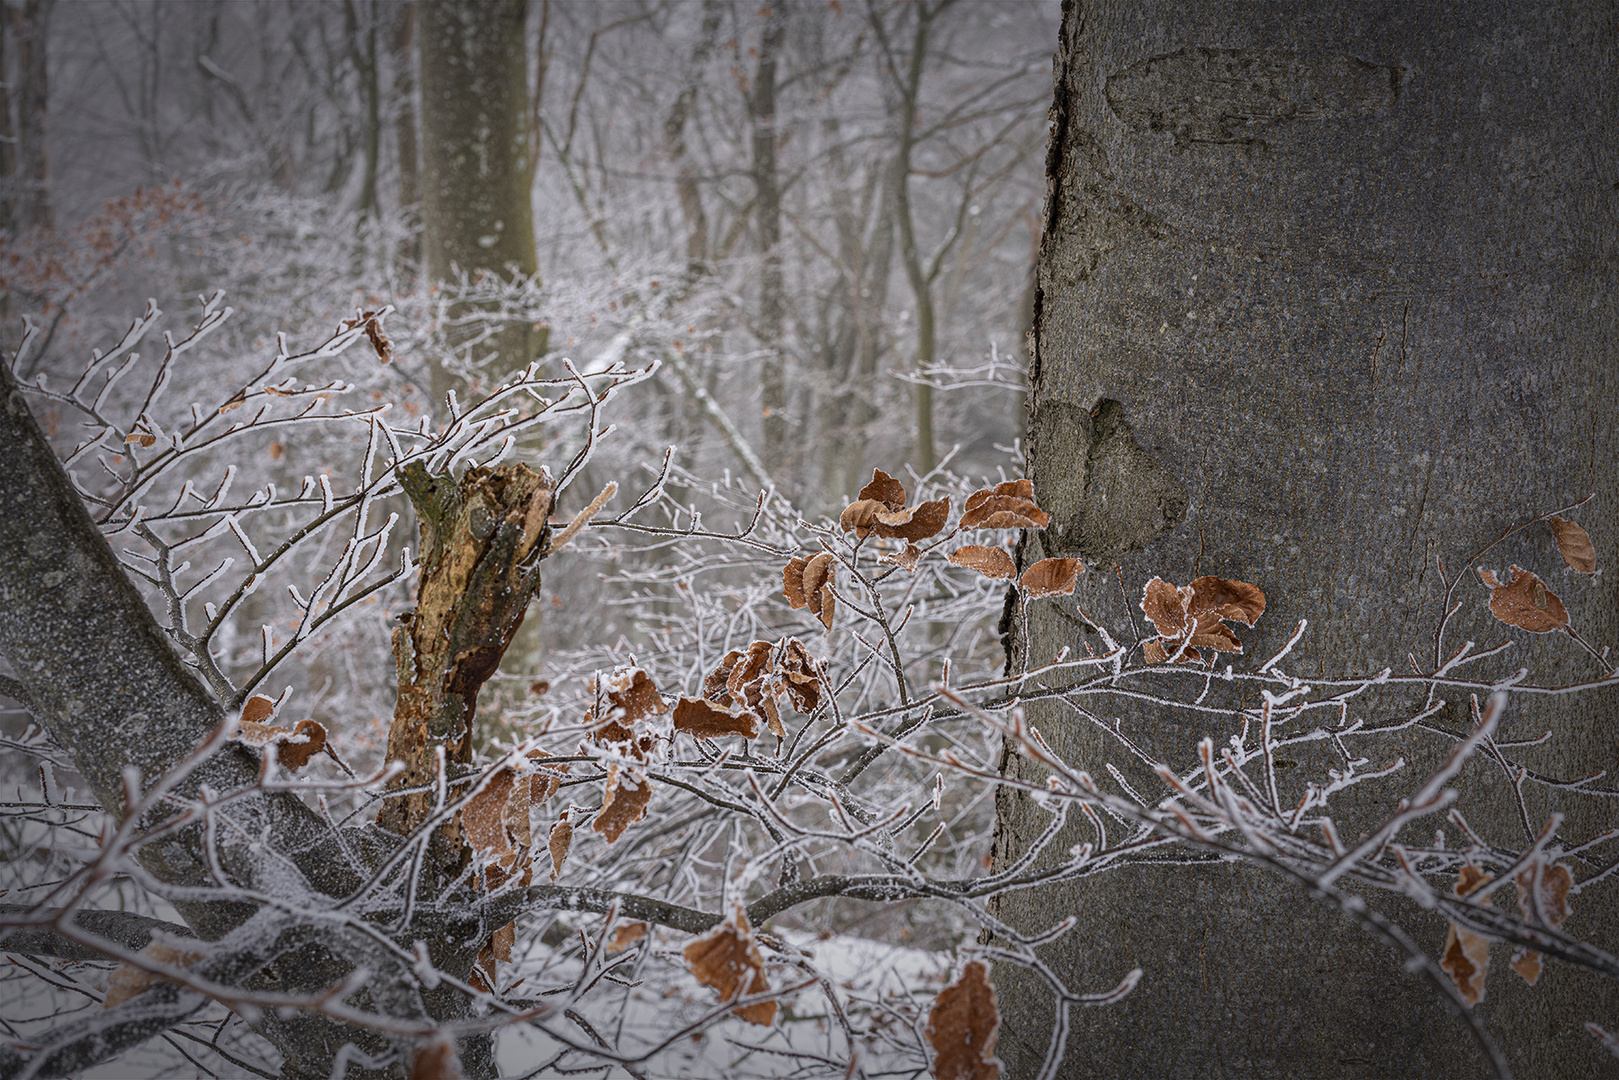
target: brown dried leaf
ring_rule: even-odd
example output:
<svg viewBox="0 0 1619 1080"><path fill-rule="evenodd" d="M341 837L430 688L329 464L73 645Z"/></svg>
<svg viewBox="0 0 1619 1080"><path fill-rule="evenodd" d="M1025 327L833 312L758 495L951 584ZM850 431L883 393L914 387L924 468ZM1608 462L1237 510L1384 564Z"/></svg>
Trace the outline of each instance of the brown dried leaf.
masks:
<svg viewBox="0 0 1619 1080"><path fill-rule="evenodd" d="M275 705L272 700L262 696L255 695L249 698L244 705L241 717L242 724L262 724L273 717L275 710Z"/></svg>
<svg viewBox="0 0 1619 1080"><path fill-rule="evenodd" d="M1029 599L1055 595L1071 595L1076 587L1078 575L1085 570L1079 559L1065 558L1048 558L1036 562L1024 572L1019 581L1019 587Z"/></svg>
<svg viewBox="0 0 1619 1080"><path fill-rule="evenodd" d="M863 538L877 522L879 515L887 512L887 507L882 501L874 499L860 499L846 507L840 516L840 527L844 532L854 531L858 537Z"/></svg>
<svg viewBox="0 0 1619 1080"><path fill-rule="evenodd" d="M616 670L605 679L605 687L609 701L621 710L620 722L629 725L667 711L669 706L660 695L649 675L639 667L624 667Z"/></svg>
<svg viewBox="0 0 1619 1080"><path fill-rule="evenodd" d="M882 470L874 469L872 480L858 493L857 500L874 500L883 504L888 511L898 511L906 505L907 493L902 483Z"/></svg>
<svg viewBox="0 0 1619 1080"><path fill-rule="evenodd" d="M782 652L781 667L786 676L785 691L790 702L796 711L805 715L812 713L820 703L821 682L804 645L796 639L788 639Z"/></svg>
<svg viewBox="0 0 1619 1080"><path fill-rule="evenodd" d="M485 858L492 858L514 850L506 826L507 805L516 779L515 773L508 768L501 768L482 789L472 796L462 810L462 827L467 843Z"/></svg>
<svg viewBox="0 0 1619 1080"><path fill-rule="evenodd" d="M980 961L970 961L959 978L938 995L930 1012L925 1034L934 1052L932 1073L936 1080L998 1080L1001 1063L991 1055L998 1033L999 1019L994 988L988 981L986 966Z"/></svg>
<svg viewBox="0 0 1619 1080"><path fill-rule="evenodd" d="M1489 939L1451 923L1440 965L1453 979L1463 1000L1471 1007L1484 999L1488 960ZM1492 878L1477 866L1465 865L1460 870L1455 888L1456 895L1464 897Z"/></svg>
<svg viewBox="0 0 1619 1080"><path fill-rule="evenodd" d="M1186 627L1186 615L1190 597L1183 596L1181 590L1155 576L1146 584L1140 606L1161 638L1170 639L1180 638Z"/></svg>
<svg viewBox="0 0 1619 1080"><path fill-rule="evenodd" d="M1587 532L1578 523L1553 515L1548 522L1562 556L1569 567L1583 574L1595 573L1596 565L1594 546Z"/></svg>
<svg viewBox="0 0 1619 1080"><path fill-rule="evenodd" d="M417 1048L412 1058L409 1076L409 1080L463 1080L463 1074L460 1068L453 1040L446 1036L441 1036Z"/></svg>
<svg viewBox="0 0 1619 1080"><path fill-rule="evenodd" d="M103 1002L104 1009L111 1009L137 996L158 981L164 981L161 976L129 963L120 963L109 976L108 989ZM198 952L184 951L153 941L140 951L140 955L157 964L187 967L201 959L202 954Z"/></svg>
<svg viewBox="0 0 1619 1080"><path fill-rule="evenodd" d="M758 717L752 712L722 707L708 700L682 696L674 708L673 721L675 730L687 732L697 737L712 738L730 735L740 735L751 740L758 736Z"/></svg>
<svg viewBox="0 0 1619 1080"><path fill-rule="evenodd" d="M1514 879L1518 889L1520 911L1525 921L1533 925L1544 925L1551 929L1560 929L1569 917L1568 896L1572 886L1572 876L1565 866L1553 865L1542 868L1537 890L1533 865L1520 872ZM1511 962L1511 967L1531 986L1537 982L1542 969L1542 955L1537 951L1518 948Z"/></svg>
<svg viewBox="0 0 1619 1080"><path fill-rule="evenodd" d="M827 631L831 629L835 619L836 599L830 583L822 586L818 594L818 602L812 603L811 609L818 617Z"/></svg>
<svg viewBox="0 0 1619 1080"><path fill-rule="evenodd" d="M950 554L947 559L951 564L967 568L991 578L1010 578L1016 575L1015 563L1010 554L1003 548L983 545L965 545Z"/></svg>
<svg viewBox="0 0 1619 1080"><path fill-rule="evenodd" d="M553 824L549 832L548 848L552 863L551 881L556 882L571 847L573 827L565 813L563 818Z"/></svg>
<svg viewBox="0 0 1619 1080"><path fill-rule="evenodd" d="M1187 611L1196 618L1210 613L1252 627L1265 610L1266 600L1262 591L1250 583L1205 576L1195 580L1190 584L1191 596Z"/></svg>
<svg viewBox="0 0 1619 1080"><path fill-rule="evenodd" d="M744 687L755 687L768 670L774 647L773 643L761 639L750 644L745 655L734 652L727 657L735 655L740 662L733 662L726 680L726 688L733 697L753 703L752 699L744 695Z"/></svg>
<svg viewBox="0 0 1619 1080"><path fill-rule="evenodd" d="M783 592L791 607L796 610L804 608L807 604L803 579L808 560L801 556L794 556L783 569Z"/></svg>
<svg viewBox="0 0 1619 1080"><path fill-rule="evenodd" d="M570 764L566 762L552 763L549 759L541 758L539 763L543 766L532 773L529 779L529 799L531 804L543 803L558 791L563 777L557 774L566 774L570 768ZM531 757L538 756L539 751L531 753Z"/></svg>
<svg viewBox="0 0 1619 1080"><path fill-rule="evenodd" d="M873 530L877 536L884 538L901 539L913 542L926 539L940 532L948 521L950 506L948 498L942 498L891 513L879 514Z"/></svg>
<svg viewBox="0 0 1619 1080"><path fill-rule="evenodd" d="M689 943L684 950L685 959L699 982L718 991L722 1001L770 990L763 969L763 961L744 911L738 904L726 920L707 933ZM777 1009L777 1001L766 1001L734 1009L734 1013L747 1022L767 1026L773 1022Z"/></svg>
<svg viewBox="0 0 1619 1080"><path fill-rule="evenodd" d="M1017 529L1021 528L1044 529L1049 523L1049 515L1039 509L1032 500L1011 496L990 494L974 503L985 492L980 492L970 497L960 522L961 529Z"/></svg>
<svg viewBox="0 0 1619 1080"><path fill-rule="evenodd" d="M1569 624L1568 613L1560 599L1534 574L1516 565L1509 567L1510 580L1503 586L1492 571L1479 570L1480 577L1491 590L1489 609L1499 620L1533 633L1546 633L1565 627Z"/></svg>
<svg viewBox="0 0 1619 1080"><path fill-rule="evenodd" d="M324 727L312 718L299 721L285 738L277 740L279 761L291 771L296 771L307 763L311 757L325 749L327 737Z"/></svg>
<svg viewBox="0 0 1619 1080"><path fill-rule="evenodd" d="M649 927L646 922L631 922L622 924L616 928L613 937L607 946L607 952L612 953L624 951L647 934Z"/></svg>
<svg viewBox="0 0 1619 1080"><path fill-rule="evenodd" d="M904 548L898 551L883 553L878 556L878 562L895 565L907 571L915 572L923 552L913 543L907 542Z"/></svg>
<svg viewBox="0 0 1619 1080"><path fill-rule="evenodd" d="M823 587L834 580L835 564L831 553L823 551L809 560L804 569L803 584L807 605L811 614L820 615Z"/></svg>
<svg viewBox="0 0 1619 1080"><path fill-rule="evenodd" d="M510 922L493 932L489 942L489 946L495 959L501 962L510 963L511 959L512 949L515 943L515 922Z"/></svg>
<svg viewBox="0 0 1619 1080"><path fill-rule="evenodd" d="M380 324L372 313L367 313L367 320L365 330L367 336L378 356L379 360L382 364L389 364L393 358L391 341L382 330Z"/></svg>
<svg viewBox="0 0 1619 1080"><path fill-rule="evenodd" d="M643 773L614 764L609 767L603 803L592 828L604 836L609 843L615 842L628 827L644 817L652 794L650 783Z"/></svg>

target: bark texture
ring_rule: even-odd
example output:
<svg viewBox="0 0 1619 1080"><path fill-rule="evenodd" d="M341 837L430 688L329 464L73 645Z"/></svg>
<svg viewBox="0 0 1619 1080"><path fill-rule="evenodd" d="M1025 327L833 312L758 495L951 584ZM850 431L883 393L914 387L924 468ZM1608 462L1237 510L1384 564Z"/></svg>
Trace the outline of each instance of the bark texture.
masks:
<svg viewBox="0 0 1619 1080"><path fill-rule="evenodd" d="M537 266L530 193L528 103L524 34L527 0L421 0L419 10L422 161L421 213L427 274L432 281L454 280L456 272L535 275ZM502 372L520 368L545 350L545 332L518 323L501 335L498 344ZM442 372L435 371L436 394L454 385Z"/></svg>
<svg viewBox="0 0 1619 1080"><path fill-rule="evenodd" d="M1020 561L1076 554L1092 567L1074 600L1128 642L1141 581L1213 574L1257 583L1271 602L1247 649L1262 660L1307 616L1311 631L1289 661L1304 678L1405 666L1408 650L1429 671L1443 594L1435 556L1454 574L1472 574L1460 561L1510 526L1596 491L1582 519L1603 559L1618 554L1619 379L1619 138L1619 19L1612 5L1293 2L1067 2L1060 45L1031 363L1030 474L1052 527L1025 540ZM1075 989L1100 990L1140 963L1147 977L1121 1006L1076 1012L1064 1077L1480 1077L1485 1063L1460 1022L1381 945L1295 888L1253 869L1213 865L1120 872L1005 901L1000 914L1027 931L1074 912L1081 925L1046 953ZM1619 988L1561 967L1532 988L1498 970L1478 1011L1522 1077L1586 1077L1613 1068L1581 1024L1619 1019ZM1503 738L1555 733L1520 759L1541 774L1572 779L1613 765L1612 697L1571 709L1514 697ZM1619 630L1619 581L1567 572L1543 527L1514 537L1487 561L1531 567L1563 596L1587 640L1609 644ZM1534 639L1488 619L1474 578L1448 643L1518 641L1494 674L1528 665L1543 684L1587 680L1601 671L1560 634ZM997 1049L1013 1077L1035 1074L1049 1033L1049 994L1004 964L994 975L1005 1019ZM1040 703L1029 718L1069 761L1100 776L1112 760L1145 792L1163 789L1061 703ZM1189 767L1197 738L1227 739L1239 725L1108 706L1132 738L1177 767ZM1457 780L1468 819L1502 840L1525 846L1495 765L1473 760ZM1552 809L1569 814L1561 835L1575 844L1619 823L1615 803L1530 786L1525 793L1537 829ZM1084 641L1071 609L1042 600L1012 646L1037 662ZM1022 799L1001 802L996 859L1014 858L1049 819ZM1612 950L1619 904L1600 888L1585 894L1568 931ZM1388 813L1397 787L1382 784L1336 806L1342 835ZM1445 924L1381 895L1369 900L1407 923L1438 955ZM1452 744L1415 729L1396 747L1421 774ZM1435 720L1455 732L1467 726L1462 699ZM1445 821L1410 829L1426 841ZM1115 563L1134 592L1122 598ZM1392 744L1366 742L1385 761Z"/></svg>

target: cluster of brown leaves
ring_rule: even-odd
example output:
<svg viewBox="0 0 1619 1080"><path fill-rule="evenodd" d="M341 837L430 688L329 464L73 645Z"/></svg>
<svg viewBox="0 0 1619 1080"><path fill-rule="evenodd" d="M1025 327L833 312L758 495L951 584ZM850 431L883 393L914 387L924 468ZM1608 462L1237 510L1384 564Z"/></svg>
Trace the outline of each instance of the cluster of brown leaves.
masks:
<svg viewBox="0 0 1619 1080"><path fill-rule="evenodd" d="M1032 482L1026 478L1002 483L973 493L968 498L958 527L963 530L978 529L1045 529L1049 524L1049 515L1038 508L1033 497Z"/></svg>
<svg viewBox="0 0 1619 1080"><path fill-rule="evenodd" d="M1520 912L1526 923L1559 930L1569 917L1568 897L1572 886L1572 876L1565 866L1543 864L1537 861L1523 870L1513 879L1518 891ZM1471 1007L1484 999L1490 939L1451 922L1440 965L1454 981L1463 1000ZM1536 951L1520 947L1515 953L1510 966L1531 986L1537 982L1542 970L1542 955ZM1493 879L1492 875L1473 865L1464 865L1459 872L1454 891L1457 896L1466 897Z"/></svg>
<svg viewBox="0 0 1619 1080"><path fill-rule="evenodd" d="M998 1031L999 1019L994 989L988 980L986 966L979 960L966 964L960 977L938 995L930 1012L925 1034L934 1052L932 1073L936 1080L996 1080L1000 1073L1000 1062L991 1055Z"/></svg>
<svg viewBox="0 0 1619 1080"><path fill-rule="evenodd" d="M1177 587L1155 576L1146 584L1140 605L1159 636L1144 643L1144 660L1151 664L1161 663L1180 652L1178 662L1195 662L1202 659L1201 648L1216 652L1242 653L1243 647L1225 620L1252 627L1265 610L1266 602L1263 592L1250 583L1207 576L1196 579L1190 585Z"/></svg>
<svg viewBox="0 0 1619 1080"><path fill-rule="evenodd" d="M1500 621L1532 633L1546 633L1569 627L1570 621L1568 611L1559 597L1536 574L1512 564L1504 584L1493 571L1479 568L1477 572L1490 591L1489 607L1493 615ZM1582 574L1592 574L1597 569L1594 546L1587 532L1575 522L1553 515L1546 520L1566 566Z"/></svg>
<svg viewBox="0 0 1619 1080"><path fill-rule="evenodd" d="M906 489L900 481L880 470L874 470L873 479L859 493L856 501L848 506L840 517L840 525L844 532L852 531L862 540L870 533L880 538L903 540L910 544L932 537L943 529L948 519L950 507L948 498L931 501L908 507Z"/></svg>
<svg viewBox="0 0 1619 1080"><path fill-rule="evenodd" d="M267 722L274 717L276 703L262 696L252 696L245 703L235 738L248 745L261 748L271 745L275 747L277 760L290 771L295 772L306 765L317 754L325 752L341 765L341 761L329 744L324 726L312 719L299 720L292 728L276 726Z"/></svg>
<svg viewBox="0 0 1619 1080"><path fill-rule="evenodd" d="M739 903L734 906L726 920L707 933L691 941L684 949L684 957L698 982L717 990L722 1001L730 1001L742 996L765 993L770 990L764 971L763 961L745 912ZM778 1003L772 1000L737 1007L733 1012L746 1022L767 1026L774 1021Z"/></svg>
<svg viewBox="0 0 1619 1080"><path fill-rule="evenodd" d="M787 736L780 709L785 700L801 715L810 715L821 703L822 683L806 647L797 638L784 638L778 642L757 639L744 650L731 650L704 680L703 699L682 698L674 713L675 729L703 737L737 734L750 739L757 737L761 720L780 741Z"/></svg>
<svg viewBox="0 0 1619 1080"><path fill-rule="evenodd" d="M668 711L669 707L648 674L637 666L619 669L597 680L598 707L586 714L587 725L602 717L592 734L598 745L610 745L626 757L646 761L658 738L644 729L645 722ZM644 817L652 795L652 787L643 770L627 764L609 765L602 806L592 827L610 843L615 842L628 827Z"/></svg>

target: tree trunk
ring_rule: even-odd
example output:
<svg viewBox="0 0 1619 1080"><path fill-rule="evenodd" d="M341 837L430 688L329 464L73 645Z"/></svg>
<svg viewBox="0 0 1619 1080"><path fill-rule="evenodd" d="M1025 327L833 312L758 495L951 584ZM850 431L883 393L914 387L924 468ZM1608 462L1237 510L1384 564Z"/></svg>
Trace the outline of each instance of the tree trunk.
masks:
<svg viewBox="0 0 1619 1080"><path fill-rule="evenodd" d="M760 275L759 338L766 355L761 367L762 401L762 452L767 471L781 477L787 457L789 432L783 342L785 303L780 247L781 233L781 204L776 162L776 91L778 55L785 36L786 6L774 5L761 38L757 64L747 107L752 131L752 173L756 194L755 213L759 246L763 260Z"/></svg>
<svg viewBox="0 0 1619 1080"><path fill-rule="evenodd" d="M414 46L417 2L411 0L396 11L390 37L393 71L392 98L393 124L398 172L398 207L414 218L420 201L419 160L415 98L415 77ZM410 241L403 245L400 254L401 271L412 274L421 257L420 233L413 230Z"/></svg>
<svg viewBox="0 0 1619 1080"><path fill-rule="evenodd" d="M427 274L432 281L454 281L458 272L534 276L537 264L530 195L525 34L526 0L422 0L419 8L421 69L423 187L421 201ZM492 378L523 366L545 350L545 333L519 321L502 332L498 341L500 371L486 373ZM453 387L455 381L435 367L435 396Z"/></svg>
<svg viewBox="0 0 1619 1080"><path fill-rule="evenodd" d="M1064 2L1031 366L1030 475L1051 527L1025 537L1019 561L1076 554L1091 568L1074 600L1121 641L1134 642L1135 591L1153 574L1180 584L1205 573L1257 583L1270 604L1247 649L1262 660L1310 619L1288 669L1307 679L1418 663L1431 672L1444 574L1473 576L1462 560L1510 526L1597 492L1582 518L1601 558L1619 552L1618 437L1619 211L1619 90L1613 6L1490 2L1459 11L1430 1L1390 7L1322 0L1258 3ZM1073 911L1080 925L1042 953L1075 990L1097 990L1140 964L1143 983L1119 1006L1075 1011L1064 1077L1478 1077L1488 1071L1464 1024L1386 948L1280 876L1226 863L1110 872L1002 902L1000 915L1026 932ZM1476 1011L1522 1077L1597 1076L1605 1056L1581 1025L1619 1021L1619 986L1561 967L1532 987L1501 969ZM1513 696L1506 739L1553 731L1546 745L1512 751L1536 773L1572 779L1612 766L1612 695L1576 709ZM1456 744L1440 734L1469 729L1463 692L1428 726L1354 744L1382 761L1405 756L1407 780L1363 786L1333 800L1347 842ZM1619 580L1576 578L1537 526L1492 551L1485 564L1530 566L1567 599L1579 632L1601 644L1619 632ZM1471 579L1449 642L1515 643L1492 677L1527 665L1538 684L1584 681L1601 671L1562 634L1530 637L1491 620ZM1019 1078L1038 1071L1052 1014L1044 985L1003 963L994 975L1005 1020L996 1051ZM1111 761L1153 802L1166 790L1064 703L1032 702L1028 718L1069 762L1101 779ZM1240 725L1110 701L1104 716L1177 770L1192 766L1197 738L1229 739ZM1473 760L1458 778L1460 807L1480 833L1517 848L1528 846L1497 767ZM1571 847L1619 823L1615 801L1527 784L1531 825L1566 812L1560 836ZM1086 643L1072 609L1041 600L1011 619L1014 665ZM1002 797L995 858L1013 860L1049 819L1024 799ZM1600 888L1585 894L1568 931L1611 951L1618 907ZM1380 893L1366 897L1438 956L1445 922ZM1388 720L1403 703L1368 695L1350 714ZM1428 818L1402 835L1425 842L1447 821ZM1028 760L1008 755L1008 773L1034 773Z"/></svg>
<svg viewBox="0 0 1619 1080"><path fill-rule="evenodd" d="M47 28L55 0L25 0L23 7L10 11L16 35L20 88L18 104L16 177L21 188L17 202L17 215L24 226L50 228L54 224L50 196L50 171L48 150L46 142L48 97Z"/></svg>

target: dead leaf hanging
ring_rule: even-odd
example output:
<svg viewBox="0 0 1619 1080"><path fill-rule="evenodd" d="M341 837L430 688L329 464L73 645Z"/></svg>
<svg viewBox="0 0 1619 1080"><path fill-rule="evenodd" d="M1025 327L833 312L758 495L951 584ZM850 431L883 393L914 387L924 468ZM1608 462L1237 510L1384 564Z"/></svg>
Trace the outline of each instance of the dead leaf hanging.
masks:
<svg viewBox="0 0 1619 1080"><path fill-rule="evenodd" d="M1085 570L1079 559L1068 558L1049 558L1038 561L1026 570L1019 580L1019 587L1029 599L1055 595L1071 595L1077 584L1078 575Z"/></svg>
<svg viewBox="0 0 1619 1080"><path fill-rule="evenodd" d="M704 738L714 738L738 734L750 740L758 736L758 717L750 711L723 707L707 700L682 696L675 707L673 715L674 729Z"/></svg>
<svg viewBox="0 0 1619 1080"><path fill-rule="evenodd" d="M835 598L832 591L835 584L835 565L831 552L822 552L811 558L795 557L783 568L784 594L794 609L808 608L811 614L817 616L827 629L831 628L835 615Z"/></svg>
<svg viewBox="0 0 1619 1080"><path fill-rule="evenodd" d="M1572 875L1563 865L1542 866L1537 882L1534 865L1526 868L1513 879L1518 889L1520 912L1526 922L1556 930L1561 929L1570 914L1568 898L1572 885ZM1542 969L1542 957L1539 952L1520 947L1515 952L1510 966L1531 986L1537 982Z"/></svg>
<svg viewBox="0 0 1619 1080"><path fill-rule="evenodd" d="M880 469L874 469L872 480L857 494L857 500L874 500L882 503L887 510L894 511L902 509L906 504L908 495L903 483Z"/></svg>
<svg viewBox="0 0 1619 1080"><path fill-rule="evenodd" d="M495 859L514 850L506 821L509 800L517 779L515 774L510 768L502 768L478 791L468 800L461 813L463 833L468 844L485 859Z"/></svg>
<svg viewBox="0 0 1619 1080"><path fill-rule="evenodd" d="M1554 515L1547 520L1562 556L1569 567L1583 574L1595 573L1596 565L1594 546L1587 532L1577 523Z"/></svg>
<svg viewBox="0 0 1619 1080"><path fill-rule="evenodd" d="M563 817L551 826L548 838L548 849L553 866L551 876L553 883L557 880L571 847L573 830L568 814L564 813Z"/></svg>
<svg viewBox="0 0 1619 1080"><path fill-rule="evenodd" d="M981 961L970 961L960 977L938 995L930 1011L925 1034L934 1051L932 1073L936 1080L996 1080L1000 1074L1001 1063L991 1055L998 1034L999 1018L994 989L988 980L986 967Z"/></svg>
<svg viewBox="0 0 1619 1080"><path fill-rule="evenodd" d="M947 560L952 564L973 570L987 577L998 579L1014 577L1016 573L1015 564L1010 554L1003 548L981 545L965 545L950 554Z"/></svg>
<svg viewBox="0 0 1619 1080"><path fill-rule="evenodd" d="M744 910L736 904L727 919L707 933L689 943L684 950L684 957L698 982L717 990L722 1001L731 1001L737 997L766 992L770 989L763 968L763 961ZM732 1011L748 1023L767 1026L773 1022L778 1004L772 1000L739 1007Z"/></svg>
<svg viewBox="0 0 1619 1080"><path fill-rule="evenodd" d="M652 792L649 780L636 770L614 764L609 767L603 802L592 828L605 837L608 843L614 843L628 827L644 817Z"/></svg>
<svg viewBox="0 0 1619 1080"><path fill-rule="evenodd" d="M1484 999L1488 961L1489 939L1451 922L1448 930L1446 943L1440 966L1453 979L1464 1002L1471 1007ZM1465 865L1460 869L1455 889L1455 894L1463 898L1491 879L1491 875L1474 866Z"/></svg>
<svg viewBox="0 0 1619 1080"><path fill-rule="evenodd" d="M1483 583L1491 590L1489 605L1491 611L1499 620L1532 633L1545 633L1566 627L1569 623L1568 613L1561 600L1534 574L1513 564L1509 569L1509 581L1504 586L1491 570L1478 570Z"/></svg>
<svg viewBox="0 0 1619 1080"><path fill-rule="evenodd" d="M987 528L991 529L1046 528L1049 523L1049 515L1039 509L1034 501L1032 483L1027 478L999 484L990 489L982 489L968 496L960 522L960 529Z"/></svg>

